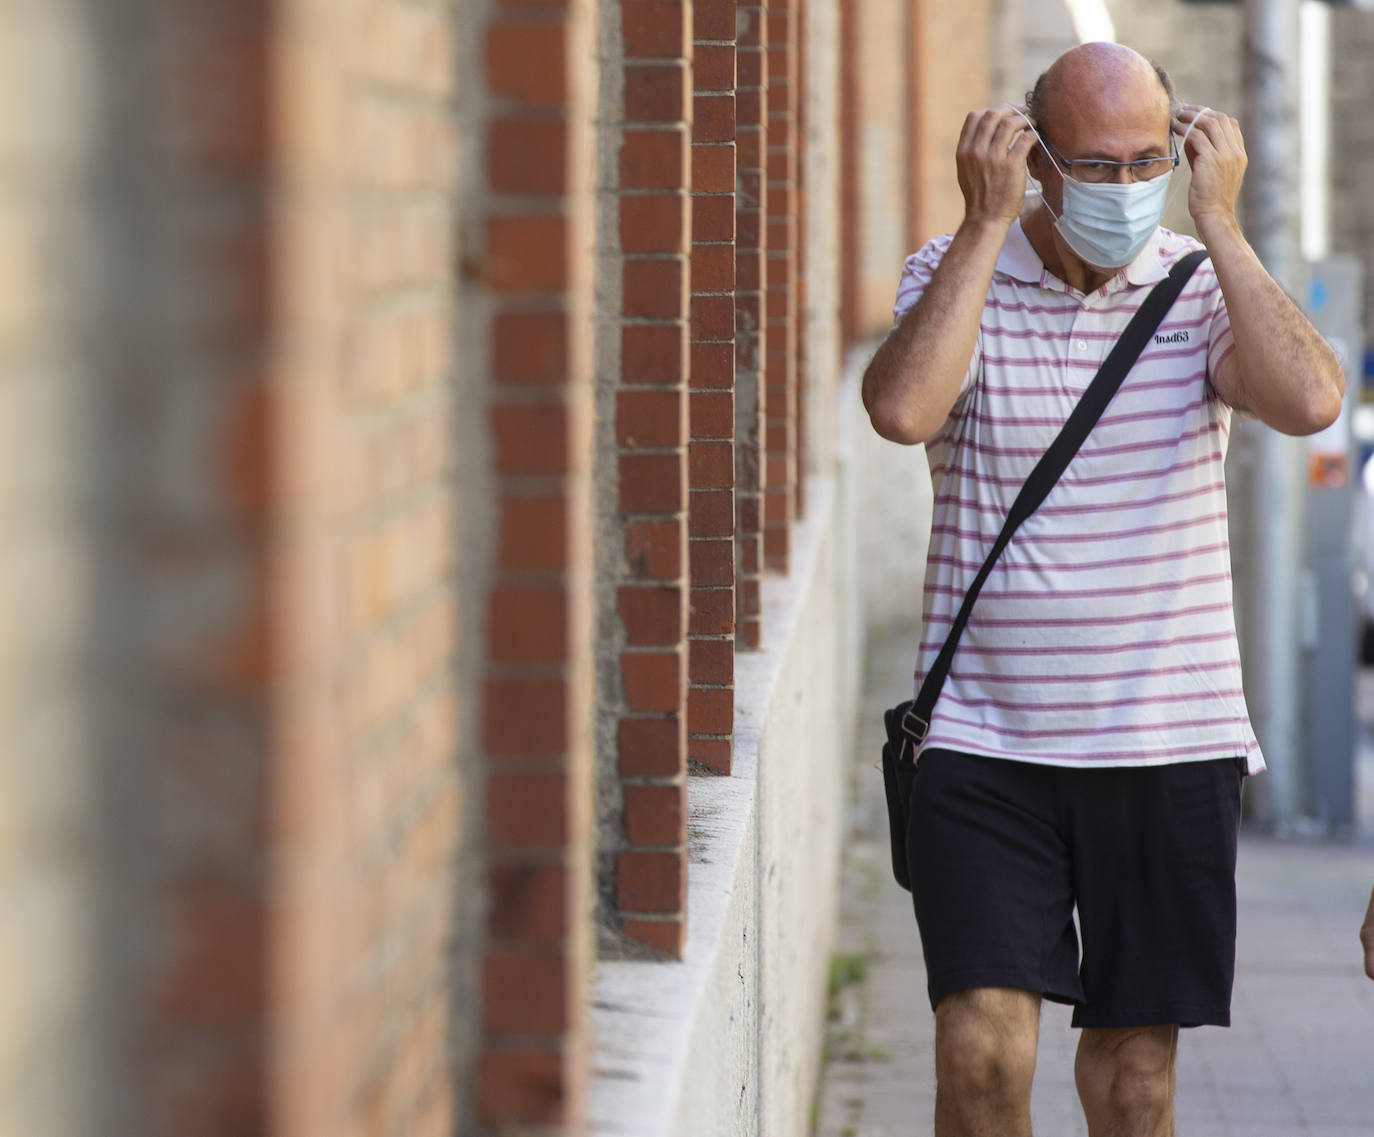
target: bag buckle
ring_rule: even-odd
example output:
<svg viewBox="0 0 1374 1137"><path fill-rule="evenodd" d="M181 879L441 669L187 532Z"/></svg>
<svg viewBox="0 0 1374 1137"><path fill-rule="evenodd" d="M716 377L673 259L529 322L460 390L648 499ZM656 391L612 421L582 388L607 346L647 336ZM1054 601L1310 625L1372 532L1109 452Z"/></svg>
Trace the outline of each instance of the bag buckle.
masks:
<svg viewBox="0 0 1374 1137"><path fill-rule="evenodd" d="M908 709L903 716L901 724L903 732L918 746L923 741L929 729L929 721L916 714L914 709Z"/></svg>

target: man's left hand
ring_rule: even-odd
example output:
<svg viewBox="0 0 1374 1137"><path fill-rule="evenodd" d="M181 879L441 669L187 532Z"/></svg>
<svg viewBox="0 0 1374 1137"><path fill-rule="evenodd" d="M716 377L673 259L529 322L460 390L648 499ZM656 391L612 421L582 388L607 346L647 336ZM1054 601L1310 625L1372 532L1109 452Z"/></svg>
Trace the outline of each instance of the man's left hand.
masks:
<svg viewBox="0 0 1374 1137"><path fill-rule="evenodd" d="M1214 217L1234 221L1242 182L1247 164L1247 157L1238 121L1232 117L1199 105L1183 104L1171 127L1181 137L1194 125L1185 142L1185 154L1192 173L1188 204L1193 220L1201 226L1205 218Z"/></svg>

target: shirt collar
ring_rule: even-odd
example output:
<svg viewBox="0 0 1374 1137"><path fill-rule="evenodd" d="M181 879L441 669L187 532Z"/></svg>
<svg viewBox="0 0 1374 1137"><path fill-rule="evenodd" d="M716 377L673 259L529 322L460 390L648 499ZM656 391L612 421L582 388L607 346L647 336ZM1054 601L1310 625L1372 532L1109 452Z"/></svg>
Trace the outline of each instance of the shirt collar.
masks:
<svg viewBox="0 0 1374 1137"><path fill-rule="evenodd" d="M1047 271L1026 235L1019 218L1011 226L996 265L997 270L1017 280L1038 285ZM1161 229L1157 226L1141 251L1123 270L1127 283L1134 286L1154 284L1168 275L1160 254Z"/></svg>

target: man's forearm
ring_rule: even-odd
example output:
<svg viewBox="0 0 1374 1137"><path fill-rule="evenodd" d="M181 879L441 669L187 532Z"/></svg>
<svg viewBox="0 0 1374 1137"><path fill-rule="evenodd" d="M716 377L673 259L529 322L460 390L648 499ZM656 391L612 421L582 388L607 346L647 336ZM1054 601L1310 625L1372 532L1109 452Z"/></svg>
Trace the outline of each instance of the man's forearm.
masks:
<svg viewBox="0 0 1374 1137"><path fill-rule="evenodd" d="M966 221L960 227L917 304L902 319L879 348L863 376L863 401L876 431L885 438L908 445L926 441L940 429L954 403L974 349L986 295L1010 223Z"/></svg>
<svg viewBox="0 0 1374 1137"><path fill-rule="evenodd" d="M1198 229L1216 269L1236 344L1233 364L1217 387L1230 404L1256 416L1275 429L1294 435L1310 434L1330 424L1339 413L1345 381L1338 358L1301 311L1266 270L1233 219L1200 220Z"/></svg>

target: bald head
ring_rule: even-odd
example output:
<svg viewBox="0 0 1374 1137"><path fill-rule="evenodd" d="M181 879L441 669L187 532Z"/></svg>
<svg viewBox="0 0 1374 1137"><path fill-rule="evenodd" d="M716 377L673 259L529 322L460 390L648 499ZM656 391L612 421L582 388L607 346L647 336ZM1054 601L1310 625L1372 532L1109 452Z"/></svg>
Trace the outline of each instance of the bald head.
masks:
<svg viewBox="0 0 1374 1137"><path fill-rule="evenodd" d="M1027 109L1040 130L1053 132L1055 125L1109 124L1125 117L1156 111L1165 130L1172 115L1174 92L1167 72L1130 48L1115 43L1095 42L1080 45L1064 53L1040 76L1032 92L1027 95Z"/></svg>

